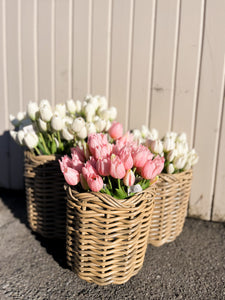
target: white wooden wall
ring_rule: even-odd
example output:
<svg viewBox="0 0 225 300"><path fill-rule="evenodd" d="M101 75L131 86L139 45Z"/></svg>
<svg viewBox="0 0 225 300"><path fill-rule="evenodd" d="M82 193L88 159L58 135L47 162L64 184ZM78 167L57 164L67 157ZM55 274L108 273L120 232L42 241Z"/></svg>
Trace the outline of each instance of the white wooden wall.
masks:
<svg viewBox="0 0 225 300"><path fill-rule="evenodd" d="M225 1L220 0L48 0L0 0L0 171L0 186L8 188L22 188L22 151L8 136L9 123L8 118L9 113L15 114L20 110L24 110L29 100L49 99L53 104L70 98L81 99L88 93L106 95L112 105L118 106L118 118L126 128L140 128L142 124L157 128L163 135L167 130L184 131L188 134L190 144L195 147L200 156L200 160L194 171L194 179L189 210L189 214L206 220L225 221L225 160L224 156L225 142L225 113L224 96L225 74Z"/></svg>

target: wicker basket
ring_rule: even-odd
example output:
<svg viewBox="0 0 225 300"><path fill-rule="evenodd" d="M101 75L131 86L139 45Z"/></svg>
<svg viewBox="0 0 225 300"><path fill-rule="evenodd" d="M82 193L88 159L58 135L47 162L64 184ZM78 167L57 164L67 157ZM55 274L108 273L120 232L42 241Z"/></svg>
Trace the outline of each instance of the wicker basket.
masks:
<svg viewBox="0 0 225 300"><path fill-rule="evenodd" d="M67 261L69 266L84 280L95 283L99 285L116 284L121 284L127 281L141 269L144 259L147 246L150 222L154 204L154 197L155 189L151 187L142 192L128 199L122 200L118 200L108 195L100 193L80 193L66 184L67 196Z"/></svg>
<svg viewBox="0 0 225 300"><path fill-rule="evenodd" d="M151 223L149 235L149 243L155 246L160 246L166 243L173 241L182 231L187 211L188 202L190 194L191 189L192 177L192 169L184 172L176 174L160 174L159 181L156 185L155 207L154 208Z"/></svg>
<svg viewBox="0 0 225 300"><path fill-rule="evenodd" d="M33 231L47 238L55 238L66 239L66 193L64 189L64 185L65 181L60 169L57 156L53 155L49 155L35 156L26 150L25 155L25 185L26 189L27 211L28 221L30 226Z"/></svg>

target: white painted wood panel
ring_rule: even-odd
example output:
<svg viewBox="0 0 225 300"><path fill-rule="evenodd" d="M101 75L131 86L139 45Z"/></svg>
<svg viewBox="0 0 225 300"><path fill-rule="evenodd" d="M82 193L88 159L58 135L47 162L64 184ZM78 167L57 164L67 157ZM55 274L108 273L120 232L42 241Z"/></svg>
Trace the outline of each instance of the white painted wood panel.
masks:
<svg viewBox="0 0 225 300"><path fill-rule="evenodd" d="M90 15L89 9L90 10L90 0L74 0L73 3L73 91L72 96L75 100L79 99L82 100L84 96L88 93L88 72L90 63L88 59L89 41L89 26L90 18L87 17Z"/></svg>
<svg viewBox="0 0 225 300"><path fill-rule="evenodd" d="M225 162L223 152L225 145L224 62L225 44L224 34L225 22L225 0L210 1L202 0L105 0L0 0L0 163L3 170L0 174L0 187L23 188L22 149L14 143L4 131L9 129L8 113L15 114L26 107L29 100L49 99L54 104L72 98L82 100L87 93L104 94L109 98L110 104L118 107L118 121L122 122L125 129L136 128L144 124L157 128L162 136L169 129L186 132L190 142L196 149L200 156L199 164L194 168L194 178L189 210L189 215L208 220L225 221L224 182Z"/></svg>
<svg viewBox="0 0 225 300"><path fill-rule="evenodd" d="M181 11L179 31L179 39L177 55L176 87L174 101L174 105L172 117L172 130L179 132L186 132L188 138L189 144L192 144L194 132L195 118L196 106L199 83L199 77L201 56L204 13L204 0L183 1L181 5Z"/></svg>
<svg viewBox="0 0 225 300"><path fill-rule="evenodd" d="M144 124L148 126L150 103L150 89L152 65L152 58L153 50L152 46L154 38L155 20L156 5L156 1L142 0L135 2L134 11L133 31L132 46L132 64L131 68L130 89L130 98L129 121L129 128L140 128Z"/></svg>
<svg viewBox="0 0 225 300"><path fill-rule="evenodd" d="M118 120L123 124L125 129L129 128L128 127L129 103L129 94L130 68L131 36L131 29L133 17L133 1L123 0L125 1L114 0L112 8L112 26L111 59L110 78L110 82L109 97L111 105L119 107L118 112Z"/></svg>
<svg viewBox="0 0 225 300"><path fill-rule="evenodd" d="M153 76L151 100L150 123L150 127L159 129L158 130L161 136L165 131L170 130L171 126L174 92L174 84L176 64L176 59L178 36L178 32L180 8L180 0L167 0L169 1L157 0L157 6L155 36L153 71Z"/></svg>
<svg viewBox="0 0 225 300"><path fill-rule="evenodd" d="M221 86L223 78L223 64L225 47L224 30L224 22L225 2L222 0L218 0L216 4L212 1L207 1L206 3L205 28L203 46L202 64L200 82L198 102L197 119L195 134L195 147L200 155L200 160L195 169L195 175L189 209L189 214L206 220L210 220L215 176L219 137L219 128L222 105L221 92Z"/></svg>

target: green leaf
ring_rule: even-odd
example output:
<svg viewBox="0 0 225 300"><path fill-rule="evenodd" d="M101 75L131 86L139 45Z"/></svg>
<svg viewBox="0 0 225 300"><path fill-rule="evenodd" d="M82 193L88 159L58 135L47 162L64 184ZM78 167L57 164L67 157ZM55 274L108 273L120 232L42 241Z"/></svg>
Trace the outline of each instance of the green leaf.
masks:
<svg viewBox="0 0 225 300"><path fill-rule="evenodd" d="M54 139L51 144L51 153L54 154L56 153L57 149L56 143Z"/></svg>
<svg viewBox="0 0 225 300"><path fill-rule="evenodd" d="M150 180L142 180L144 181L140 181L139 183L141 186L143 190L144 190L150 186Z"/></svg>
<svg viewBox="0 0 225 300"><path fill-rule="evenodd" d="M124 190L120 189L116 189L116 193L115 194L119 199L123 199L127 198L127 194Z"/></svg>

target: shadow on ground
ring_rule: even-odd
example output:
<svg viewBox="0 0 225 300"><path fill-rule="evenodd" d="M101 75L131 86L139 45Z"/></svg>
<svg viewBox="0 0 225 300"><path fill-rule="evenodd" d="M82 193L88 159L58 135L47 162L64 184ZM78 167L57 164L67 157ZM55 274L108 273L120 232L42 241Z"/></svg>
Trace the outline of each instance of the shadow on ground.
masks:
<svg viewBox="0 0 225 300"><path fill-rule="evenodd" d="M63 268L67 268L66 257L66 246L64 240L56 239L48 239L43 237L37 233L31 231L27 218L26 201L26 196L24 190L17 190L19 191L12 190L0 189L0 197L5 205L11 212L15 218L16 218L29 229L37 241L39 241L40 245L46 249L47 253L51 255L58 264Z"/></svg>

